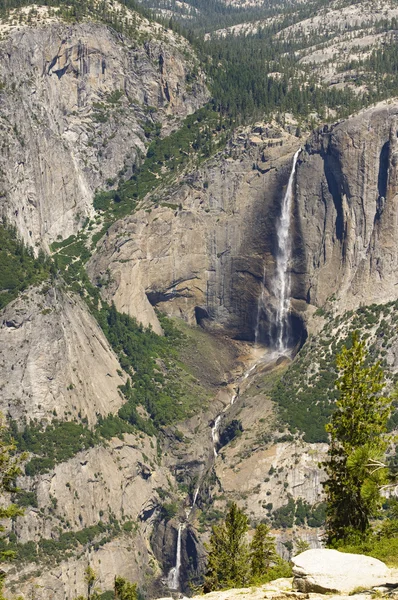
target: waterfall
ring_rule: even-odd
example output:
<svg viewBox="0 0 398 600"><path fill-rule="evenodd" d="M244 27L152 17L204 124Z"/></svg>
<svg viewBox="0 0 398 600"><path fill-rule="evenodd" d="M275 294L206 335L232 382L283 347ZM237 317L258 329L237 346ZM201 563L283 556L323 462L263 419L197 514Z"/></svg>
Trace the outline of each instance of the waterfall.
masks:
<svg viewBox="0 0 398 600"><path fill-rule="evenodd" d="M272 291L276 300L276 313L273 320L270 325L270 329L269 336L271 344L278 352L284 352L288 348L289 340L289 327L288 316L290 301L290 274L288 270L289 262L291 255L291 242L289 235L291 216L292 201L294 196L293 189L297 160L301 151L301 147L294 155L292 167L286 191L282 202L281 213L276 226L277 245L275 273L271 283ZM261 291L258 301L257 308L257 316L255 330L255 344L258 344L260 336L260 329L261 313L265 305L266 295L266 271L264 267Z"/></svg>
<svg viewBox="0 0 398 600"><path fill-rule="evenodd" d="M219 440L219 437L218 432L221 420L221 414L216 417L214 424L211 431L213 444L214 456L217 457L216 445Z"/></svg>
<svg viewBox="0 0 398 600"><path fill-rule="evenodd" d="M291 253L291 242L289 238L290 222L293 198L293 188L297 162L301 149L300 147L294 155L292 168L284 197L282 201L281 212L276 227L276 234L278 245L276 253L276 260L275 273L271 283L271 288L276 300L276 312L270 324L269 333L270 344L279 352L283 352L288 348L289 342L289 323L288 319L290 299L290 274L288 270ZM260 341L260 331L261 313L265 305L266 288L265 284L266 280L266 271L264 266L263 277L261 287L261 293L258 299L257 306L257 313L256 326L254 332L254 338L256 346Z"/></svg>
<svg viewBox="0 0 398 600"><path fill-rule="evenodd" d="M184 523L180 523L178 530L176 550L176 561L175 566L171 568L168 574L167 579L167 585L170 590L179 590L180 581L179 580L180 576L181 562L182 536L182 532L189 520L191 514L195 506L200 489L200 482L195 491L192 504L186 511L186 520Z"/></svg>
<svg viewBox="0 0 398 600"><path fill-rule="evenodd" d="M277 309L275 322L276 328L276 339L274 342L277 350L282 352L287 349L289 341L289 329L288 316L290 301L290 274L288 270L289 262L291 255L291 241L289 234L293 196L293 187L297 161L301 151L301 147L294 155L293 163L285 195L282 202L281 213L277 226L277 239L278 245L276 259L276 269L272 284L274 294L277 300Z"/></svg>
<svg viewBox="0 0 398 600"><path fill-rule="evenodd" d="M257 345L259 341L260 328L260 324L261 312L263 307L265 303L265 284L266 270L264 265L261 293L258 299L257 308L257 315L255 331L255 345Z"/></svg>
<svg viewBox="0 0 398 600"><path fill-rule="evenodd" d="M195 507L196 503L200 488L199 484L195 491L193 499L193 504L192 502L191 510Z"/></svg>
<svg viewBox="0 0 398 600"><path fill-rule="evenodd" d="M176 562L175 566L170 571L168 575L167 582L169 589L174 590L179 590L179 581L181 562L181 557L182 535L182 531L185 526L181 523L178 529L177 543L176 552Z"/></svg>

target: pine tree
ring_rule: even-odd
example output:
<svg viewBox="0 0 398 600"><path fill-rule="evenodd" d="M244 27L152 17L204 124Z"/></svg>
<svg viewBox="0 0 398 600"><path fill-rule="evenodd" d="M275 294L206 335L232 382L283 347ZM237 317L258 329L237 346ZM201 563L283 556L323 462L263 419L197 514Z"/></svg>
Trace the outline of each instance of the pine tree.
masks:
<svg viewBox="0 0 398 600"><path fill-rule="evenodd" d="M343 349L337 358L338 376L336 386L340 393L335 412L326 428L331 437L327 460L324 465L328 478L324 484L327 497L327 515L326 519L327 541L329 545L334 545L340 540L346 540L354 534L364 535L369 529L371 517L376 516L380 501L380 488L386 480L387 469L377 466L376 462L384 456L388 442L386 434L387 422L391 413L391 400L381 394L385 386L383 372L379 363L372 366L366 366L367 357L365 344L354 332L351 347Z"/></svg>
<svg viewBox="0 0 398 600"><path fill-rule="evenodd" d="M120 600L137 600L137 585L132 583L121 577L117 576L116 578L115 576L114 595L115 599Z"/></svg>
<svg viewBox="0 0 398 600"><path fill-rule="evenodd" d="M276 562L277 558L274 539L270 534L269 526L261 522L256 528L254 536L250 545L250 559L251 575L252 579L259 579L264 576L271 567L272 564Z"/></svg>
<svg viewBox="0 0 398 600"><path fill-rule="evenodd" d="M87 600L91 600L95 594L95 592L94 587L97 580L97 576L95 572L89 564L85 570L85 575L84 579L87 586Z"/></svg>
<svg viewBox="0 0 398 600"><path fill-rule="evenodd" d="M2 505L0 509L0 519L2 522L7 519L12 519L18 516L23 515L24 511L14 504L9 503L5 495L11 493L18 491L15 485L16 478L21 473L20 462L26 458L25 454L19 456L15 456L16 447L14 441L9 434L9 431L4 422L4 417L0 412L0 496ZM0 553L0 562L7 562L11 560L15 557L15 552L3 549ZM0 572L0 600L4 600L3 591L5 572ZM5 530L5 526L0 524L0 532Z"/></svg>
<svg viewBox="0 0 398 600"><path fill-rule="evenodd" d="M310 549L310 545L307 541L300 538L296 538L294 541L294 548L295 546L294 552L294 556L306 551L306 550Z"/></svg>
<svg viewBox="0 0 398 600"><path fill-rule="evenodd" d="M205 576L204 589L205 593L215 590L233 587L241 587L247 584L251 575L248 567L250 558L248 545L246 539L246 534L248 530L248 521L247 517L241 509L233 502L230 507L226 517L225 522L220 525L213 526L210 541L207 547L208 551L208 556L207 571Z"/></svg>
<svg viewBox="0 0 398 600"><path fill-rule="evenodd" d="M100 590L94 587L98 579L97 574L89 564L84 571L84 581L86 585L87 589L87 596L80 595L73 600L99 600L101 592Z"/></svg>

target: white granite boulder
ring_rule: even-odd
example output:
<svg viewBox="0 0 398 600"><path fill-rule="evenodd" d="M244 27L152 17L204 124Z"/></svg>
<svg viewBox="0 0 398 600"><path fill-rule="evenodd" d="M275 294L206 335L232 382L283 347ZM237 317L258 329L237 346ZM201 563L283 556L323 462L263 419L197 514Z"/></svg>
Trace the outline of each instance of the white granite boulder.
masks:
<svg viewBox="0 0 398 600"><path fill-rule="evenodd" d="M293 587L299 591L307 593L311 592L322 593L334 592L349 593L358 588L370 588L388 583L396 583L396 577L390 569L381 561L364 555L344 553L330 549L312 549L299 554L292 559L294 580Z"/></svg>

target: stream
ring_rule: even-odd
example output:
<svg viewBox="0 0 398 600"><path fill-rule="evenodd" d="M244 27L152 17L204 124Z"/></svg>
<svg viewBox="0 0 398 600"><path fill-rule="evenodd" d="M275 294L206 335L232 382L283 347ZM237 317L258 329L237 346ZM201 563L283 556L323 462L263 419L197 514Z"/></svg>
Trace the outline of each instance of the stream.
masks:
<svg viewBox="0 0 398 600"><path fill-rule="evenodd" d="M215 418L211 427L211 437L213 446L214 462L218 455L217 448L220 440L219 431L223 416L234 404L240 394L240 385L247 380L260 364L268 364L282 355L286 356L290 354L289 344L290 340L290 324L289 320L290 298L290 275L289 266L291 255L290 227L292 206L294 197L294 182L297 163L301 148L294 155L287 187L281 206L281 212L276 225L277 249L275 271L272 282L272 288L277 306L270 327L270 333L269 337L273 350L266 352L247 369L235 382L230 402ZM176 548L176 557L175 566L168 572L167 585L170 590L178 591L180 587L180 577L182 542L182 532L188 524L192 512L195 506L200 489L200 482L195 491L192 505L186 511L186 519L179 525ZM262 286L257 305L257 315L255 331L255 347L258 347L260 336L260 326L261 314L265 301L265 286L266 272L264 267Z"/></svg>

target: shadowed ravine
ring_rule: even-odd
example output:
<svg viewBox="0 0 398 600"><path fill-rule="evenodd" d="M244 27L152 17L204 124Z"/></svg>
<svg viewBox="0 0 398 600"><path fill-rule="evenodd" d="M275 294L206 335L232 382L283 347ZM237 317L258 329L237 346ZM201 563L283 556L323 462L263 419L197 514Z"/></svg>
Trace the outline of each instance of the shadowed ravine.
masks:
<svg viewBox="0 0 398 600"><path fill-rule="evenodd" d="M175 558L174 565L170 570L167 576L163 581L171 591L178 591L181 589L182 565L182 548L184 542L182 532L189 526L200 492L201 484L213 467L218 455L218 451L220 448L220 438L219 434L220 428L229 411L235 404L239 402L241 393L249 388L255 380L258 374L258 370L267 366L272 370L278 366L280 358L290 359L293 353L287 348L282 352L267 349L261 346L254 346L252 359L250 360L246 369L235 381L230 387L231 392L230 401L224 408L215 418L211 425L211 435L213 452L209 459L207 466L200 478L194 494L192 503L189 507L185 509L185 517L180 522L178 526L176 543L175 548Z"/></svg>
<svg viewBox="0 0 398 600"><path fill-rule="evenodd" d="M266 273L265 268L261 289L261 293L258 299L255 333L255 347L261 352L240 377L233 383L230 404L225 406L222 412L217 415L211 427L211 433L214 457L209 464L208 471L212 466L213 462L217 459L219 442L220 441L219 432L223 417L234 403L239 400L240 388L243 382L250 386L250 379L254 377L258 366L264 366L270 364L281 356L290 358L292 353L292 340L289 314L290 304L290 277L289 266L292 250L290 234L291 215L294 196L294 185L297 161L302 149L298 149L294 155L293 162L285 194L282 201L280 214L276 227L277 248L275 272L272 281L272 288L276 301L276 309L272 316L269 337L272 347L268 351L259 347L261 314L265 301L265 281ZM186 519L179 525L176 545L175 564L169 572L167 579L167 585L170 590L178 591L180 587L181 553L182 549L182 532L189 522L190 517L195 505L200 489L200 483L195 492L192 505L186 512Z"/></svg>

